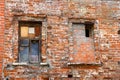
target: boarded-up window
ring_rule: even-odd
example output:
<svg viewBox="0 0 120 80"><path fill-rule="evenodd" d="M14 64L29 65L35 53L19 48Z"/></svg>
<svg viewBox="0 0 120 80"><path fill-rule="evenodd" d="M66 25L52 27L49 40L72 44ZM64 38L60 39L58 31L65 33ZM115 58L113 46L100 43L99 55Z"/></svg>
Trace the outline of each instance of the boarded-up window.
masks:
<svg viewBox="0 0 120 80"><path fill-rule="evenodd" d="M41 22L20 22L20 29L19 33L20 31L19 40L20 38L19 43L19 61L22 62L32 63L36 63L40 62L41 58L40 60L41 52L41 44L40 46L41 42L41 24L42 26Z"/></svg>
<svg viewBox="0 0 120 80"><path fill-rule="evenodd" d="M71 54L71 57L73 57L73 62L77 62L78 64L78 62L83 63L91 63L95 62L94 46L94 41L93 43L94 39L94 24L90 23L89 24L85 23L84 24L82 23L74 23L72 24L72 28L71 32L72 30L71 34L72 32L71 38L72 36L71 40L72 39L70 42L70 44L74 44L70 46L72 47L70 48L72 53L74 54Z"/></svg>

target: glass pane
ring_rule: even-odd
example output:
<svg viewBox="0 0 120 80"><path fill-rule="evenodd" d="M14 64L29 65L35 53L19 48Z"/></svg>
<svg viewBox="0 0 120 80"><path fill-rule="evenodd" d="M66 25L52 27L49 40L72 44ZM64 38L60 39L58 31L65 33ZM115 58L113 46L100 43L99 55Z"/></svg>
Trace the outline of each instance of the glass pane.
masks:
<svg viewBox="0 0 120 80"><path fill-rule="evenodd" d="M30 58L30 62L34 63L38 62L39 52L39 41L37 40L32 40L31 43L31 47Z"/></svg>
<svg viewBox="0 0 120 80"><path fill-rule="evenodd" d="M29 47L20 47L20 62L28 62L28 57Z"/></svg>
<svg viewBox="0 0 120 80"><path fill-rule="evenodd" d="M27 39L22 40L20 42L21 46L28 46L29 44L29 40Z"/></svg>
<svg viewBox="0 0 120 80"><path fill-rule="evenodd" d="M35 34L35 30L34 27L29 27L29 34Z"/></svg>
<svg viewBox="0 0 120 80"><path fill-rule="evenodd" d="M28 27L26 26L21 26L21 37L28 37Z"/></svg>
<svg viewBox="0 0 120 80"><path fill-rule="evenodd" d="M35 36L35 28L33 27L29 27L29 38L34 38Z"/></svg>

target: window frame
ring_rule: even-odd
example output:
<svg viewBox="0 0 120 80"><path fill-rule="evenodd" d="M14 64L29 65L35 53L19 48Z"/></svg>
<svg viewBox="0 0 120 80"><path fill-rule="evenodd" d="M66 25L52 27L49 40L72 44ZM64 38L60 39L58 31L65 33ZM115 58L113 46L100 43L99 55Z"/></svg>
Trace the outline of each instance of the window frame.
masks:
<svg viewBox="0 0 120 80"><path fill-rule="evenodd" d="M42 21L19 21L18 25L19 23L18 34L18 62L20 63L24 63L33 64L37 64L42 62L42 55L41 51L42 53L41 47L42 49ZM37 27L40 27L40 32L39 36L40 34L39 38L33 38L25 37L21 37L21 28L22 26L26 26L27 24L28 28L30 27L34 27L35 29L35 26L30 26L28 25L32 25L30 24L35 25L35 24L40 25ZM20 60L20 50L21 44L21 40L25 40L25 39L29 40L28 46L27 47L29 48L28 53L28 60L24 62ZM39 47L38 54L38 61L34 63L33 62L31 63L30 60L31 46L31 41L33 40L38 41L38 49ZM21 47L25 47L27 46L23 46Z"/></svg>

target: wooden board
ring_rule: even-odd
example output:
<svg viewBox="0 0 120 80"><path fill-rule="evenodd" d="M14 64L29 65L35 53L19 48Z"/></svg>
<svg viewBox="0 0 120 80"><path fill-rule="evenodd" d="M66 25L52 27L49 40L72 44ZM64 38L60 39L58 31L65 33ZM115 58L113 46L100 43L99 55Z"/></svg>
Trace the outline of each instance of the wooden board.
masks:
<svg viewBox="0 0 120 80"><path fill-rule="evenodd" d="M21 37L28 37L28 27L26 26L21 26Z"/></svg>

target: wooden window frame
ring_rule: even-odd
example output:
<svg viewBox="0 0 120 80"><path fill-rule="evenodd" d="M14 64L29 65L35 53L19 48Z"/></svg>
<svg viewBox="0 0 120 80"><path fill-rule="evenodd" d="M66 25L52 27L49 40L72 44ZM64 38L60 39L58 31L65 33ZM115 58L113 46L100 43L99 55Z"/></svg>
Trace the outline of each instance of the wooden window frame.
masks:
<svg viewBox="0 0 120 80"><path fill-rule="evenodd" d="M20 59L20 54L21 40L27 39L28 41L29 39L29 45L27 47L29 48L28 55L28 63L27 61L24 63L35 64L36 64L36 61L35 63L31 63L30 60L31 46L31 42L32 40L39 41L38 44L38 50L39 48L38 53L38 62L37 63L40 63L41 61L42 52L41 54L42 50L41 52L42 42L42 22L40 21L19 21L19 36L18 40L19 38L18 43L18 53L19 55L18 60L21 64L22 61ZM37 27L40 27L40 35L41 36L32 38L28 37L23 37L25 38L21 37L21 26L25 26L24 25L26 26L27 24L28 28L31 27L30 24L31 25L33 26L32 27L36 27L33 25L40 25ZM22 47L24 47L23 45Z"/></svg>

